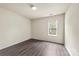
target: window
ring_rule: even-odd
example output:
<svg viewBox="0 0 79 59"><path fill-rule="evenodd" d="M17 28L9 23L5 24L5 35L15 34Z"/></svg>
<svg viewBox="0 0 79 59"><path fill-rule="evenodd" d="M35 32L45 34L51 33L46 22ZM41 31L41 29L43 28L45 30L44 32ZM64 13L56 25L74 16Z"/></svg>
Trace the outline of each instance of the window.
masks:
<svg viewBox="0 0 79 59"><path fill-rule="evenodd" d="M56 37L56 19L51 19L53 20L49 20L48 25L48 35L55 35Z"/></svg>

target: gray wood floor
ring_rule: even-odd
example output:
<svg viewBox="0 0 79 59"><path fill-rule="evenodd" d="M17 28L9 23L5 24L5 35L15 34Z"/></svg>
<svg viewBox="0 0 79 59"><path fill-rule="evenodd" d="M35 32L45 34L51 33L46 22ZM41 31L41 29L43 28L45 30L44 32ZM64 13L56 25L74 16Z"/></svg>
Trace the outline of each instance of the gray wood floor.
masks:
<svg viewBox="0 0 79 59"><path fill-rule="evenodd" d="M44 41L31 39L31 40L26 41L12 46L4 49L2 50L0 50L0 56L69 56L68 52L64 47L64 46L59 44L47 42Z"/></svg>

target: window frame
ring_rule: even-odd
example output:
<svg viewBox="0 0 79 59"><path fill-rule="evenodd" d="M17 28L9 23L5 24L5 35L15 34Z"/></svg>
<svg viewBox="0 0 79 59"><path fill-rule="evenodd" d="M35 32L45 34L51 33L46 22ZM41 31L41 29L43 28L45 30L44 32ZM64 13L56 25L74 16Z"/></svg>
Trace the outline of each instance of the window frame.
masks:
<svg viewBox="0 0 79 59"><path fill-rule="evenodd" d="M49 31L50 25L50 20L48 20L48 36L57 36L57 25L58 23L56 18L56 35L54 34L49 34L50 29Z"/></svg>

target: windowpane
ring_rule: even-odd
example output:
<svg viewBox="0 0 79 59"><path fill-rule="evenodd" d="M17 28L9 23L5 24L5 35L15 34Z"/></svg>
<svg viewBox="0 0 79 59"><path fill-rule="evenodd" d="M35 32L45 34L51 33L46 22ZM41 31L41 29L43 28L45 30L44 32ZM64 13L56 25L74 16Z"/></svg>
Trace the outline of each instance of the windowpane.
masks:
<svg viewBox="0 0 79 59"><path fill-rule="evenodd" d="M56 20L53 20L49 21L49 34L54 35L56 35Z"/></svg>

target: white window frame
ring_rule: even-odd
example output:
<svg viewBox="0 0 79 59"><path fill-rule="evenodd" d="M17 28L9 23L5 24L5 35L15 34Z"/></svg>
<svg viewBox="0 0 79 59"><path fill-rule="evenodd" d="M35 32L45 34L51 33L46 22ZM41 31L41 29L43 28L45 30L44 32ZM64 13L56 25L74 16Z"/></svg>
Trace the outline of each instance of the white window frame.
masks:
<svg viewBox="0 0 79 59"><path fill-rule="evenodd" d="M48 21L48 36L57 36L57 25L58 23L56 18L56 35L53 34L49 34L49 30L50 24L49 25L50 21L49 19Z"/></svg>

